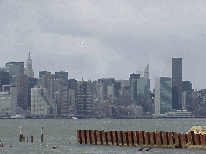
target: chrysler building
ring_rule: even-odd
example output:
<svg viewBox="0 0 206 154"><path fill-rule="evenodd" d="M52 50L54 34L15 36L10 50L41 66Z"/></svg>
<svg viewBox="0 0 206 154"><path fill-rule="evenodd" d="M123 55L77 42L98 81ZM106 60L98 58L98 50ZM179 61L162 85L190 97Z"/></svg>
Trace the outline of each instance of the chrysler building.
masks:
<svg viewBox="0 0 206 154"><path fill-rule="evenodd" d="M32 60L30 55L30 51L29 50L28 58L26 62L25 74L24 72L24 74L31 78L34 78L34 73L32 67Z"/></svg>

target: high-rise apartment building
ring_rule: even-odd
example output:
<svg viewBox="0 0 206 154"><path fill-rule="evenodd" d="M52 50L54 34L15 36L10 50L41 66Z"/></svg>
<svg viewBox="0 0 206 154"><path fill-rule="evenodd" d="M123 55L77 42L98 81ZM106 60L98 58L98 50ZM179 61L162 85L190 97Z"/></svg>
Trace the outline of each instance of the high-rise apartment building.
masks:
<svg viewBox="0 0 206 154"><path fill-rule="evenodd" d="M167 77L156 77L155 80L155 113L156 115L165 114L165 112L171 111L172 109L172 83L171 78Z"/></svg>
<svg viewBox="0 0 206 154"><path fill-rule="evenodd" d="M182 58L172 58L172 108L178 110L182 110Z"/></svg>
<svg viewBox="0 0 206 154"><path fill-rule="evenodd" d="M51 109L50 105L45 96L46 94L45 95L46 91L46 88L39 88L35 87L31 89L31 115L34 116L49 116L51 113L50 109Z"/></svg>
<svg viewBox="0 0 206 154"><path fill-rule="evenodd" d="M93 84L90 80L88 81L81 81L78 83L77 90L77 116L80 117L92 117L93 115Z"/></svg>

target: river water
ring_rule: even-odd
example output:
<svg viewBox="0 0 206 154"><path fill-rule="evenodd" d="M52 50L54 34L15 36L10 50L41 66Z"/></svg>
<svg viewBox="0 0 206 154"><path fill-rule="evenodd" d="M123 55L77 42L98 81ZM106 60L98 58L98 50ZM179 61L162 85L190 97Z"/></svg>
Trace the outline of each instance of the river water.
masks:
<svg viewBox="0 0 206 154"><path fill-rule="evenodd" d="M166 153L171 154L178 153L186 154L191 153L206 153L206 150L175 149L164 149L154 148L149 151L138 151L139 147L108 146L86 145L81 145L77 143L77 130L81 129L100 130L109 131L107 130L128 131L136 130L139 131L171 131L181 133L186 132L192 127L196 125L202 126L206 126L206 119L75 119L11 119L0 119L0 139L4 145L4 147L0 147L0 153L5 154L44 154L57 153L61 154L74 153L115 153L126 153L124 154L137 153L141 154L144 153L154 153L159 154ZM28 136L28 142L19 142L19 135L20 125L21 127L21 132L26 136ZM42 144L41 140L41 130L43 126L43 130L44 140ZM31 142L30 136L33 135L34 137L34 142ZM53 147L59 147L54 149Z"/></svg>

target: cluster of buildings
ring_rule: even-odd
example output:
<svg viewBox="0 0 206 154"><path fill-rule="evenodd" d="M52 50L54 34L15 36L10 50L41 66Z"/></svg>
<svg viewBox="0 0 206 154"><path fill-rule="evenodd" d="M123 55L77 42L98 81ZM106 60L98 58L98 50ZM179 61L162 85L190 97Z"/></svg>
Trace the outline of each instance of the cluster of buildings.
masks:
<svg viewBox="0 0 206 154"><path fill-rule="evenodd" d="M137 118L172 117L183 117L206 116L206 88L198 91L193 89L191 81L182 81L182 58L172 58L172 78L168 77L155 77L155 87L151 93L150 89L149 68L149 64L141 64L135 73L130 74L128 80L116 80L113 78L102 78L94 81L81 79L83 80L79 81L68 78L68 72L64 71L56 72L53 74L48 71L40 71L38 78L34 78L34 73L32 67L32 59L29 51L26 67L24 67L24 62L9 62L5 63L5 67L0 68L0 117L7 117L14 118L18 117L43 118L58 118L62 117L67 118L75 117L82 118Z"/></svg>

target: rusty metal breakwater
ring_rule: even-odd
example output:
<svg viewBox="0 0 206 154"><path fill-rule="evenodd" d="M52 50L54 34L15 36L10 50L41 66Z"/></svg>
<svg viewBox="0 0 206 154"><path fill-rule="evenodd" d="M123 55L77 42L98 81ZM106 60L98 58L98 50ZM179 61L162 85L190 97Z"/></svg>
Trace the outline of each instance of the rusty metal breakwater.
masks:
<svg viewBox="0 0 206 154"><path fill-rule="evenodd" d="M160 131L156 132L134 131L110 131L104 132L102 129L101 131L95 130L77 130L77 141L81 144L102 145L109 145L130 146L145 146L149 147L166 148L186 148L191 145L206 145L206 135L196 134L192 131L188 133L166 132Z"/></svg>

